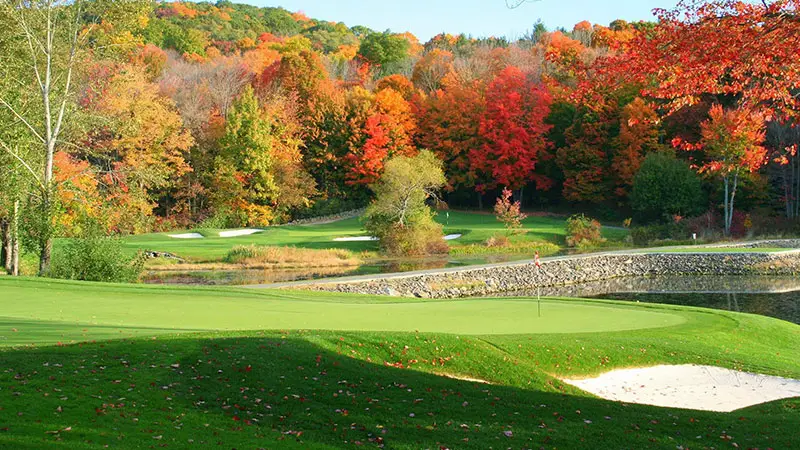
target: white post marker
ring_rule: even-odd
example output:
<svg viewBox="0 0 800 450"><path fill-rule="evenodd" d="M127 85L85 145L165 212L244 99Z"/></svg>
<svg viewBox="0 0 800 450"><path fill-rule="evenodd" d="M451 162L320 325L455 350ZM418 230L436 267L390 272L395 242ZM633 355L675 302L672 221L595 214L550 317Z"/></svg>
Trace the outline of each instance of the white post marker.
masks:
<svg viewBox="0 0 800 450"><path fill-rule="evenodd" d="M535 253L534 265L535 263L537 282L537 297L538 317L541 317L541 300L540 289L541 285L540 274L541 266L539 253L537 250Z"/></svg>

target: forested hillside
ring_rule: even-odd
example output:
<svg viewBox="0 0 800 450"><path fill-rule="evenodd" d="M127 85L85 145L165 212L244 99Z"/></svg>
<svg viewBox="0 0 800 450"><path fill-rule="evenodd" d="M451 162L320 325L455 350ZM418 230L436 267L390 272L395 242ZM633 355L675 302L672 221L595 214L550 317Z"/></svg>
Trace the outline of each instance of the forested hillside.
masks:
<svg viewBox="0 0 800 450"><path fill-rule="evenodd" d="M262 8L223 1L212 3L86 2L73 48L67 35L56 50L55 81L65 94L65 121L53 147L53 180L36 178L46 162L32 129L45 119L22 119L42 104L25 39L13 10L3 9L0 51L5 60L0 87L4 176L0 182L0 216L11 217L15 208L55 211L53 226L41 234L77 234L88 217L112 232L128 233L196 226L260 226L361 207L370 200L368 185L377 181L388 158L429 149L443 161L448 183L444 197L454 208L490 205L504 187L513 190L526 208L580 209L641 223L708 214L707 220L739 228L754 226L744 212L795 219L800 213L800 164L797 159L798 25L796 0L751 4L722 0L660 12L657 23L576 24L572 30L553 30L538 22L521 40L440 35L422 44L411 34L336 23L277 8ZM82 2L61 6L64 15ZM66 67L75 67L65 83ZM672 170L673 179L657 176ZM103 4L104 14L91 14Z"/></svg>

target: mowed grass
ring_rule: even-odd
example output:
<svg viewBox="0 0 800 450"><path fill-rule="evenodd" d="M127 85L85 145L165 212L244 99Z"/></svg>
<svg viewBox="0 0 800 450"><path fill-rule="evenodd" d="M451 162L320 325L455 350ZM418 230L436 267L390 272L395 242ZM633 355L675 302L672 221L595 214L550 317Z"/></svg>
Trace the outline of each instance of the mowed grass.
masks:
<svg viewBox="0 0 800 450"><path fill-rule="evenodd" d="M342 249L358 252L379 250L376 242L335 242L335 238L367 235L359 218L353 218L332 223L317 225L269 227L262 232L253 235L225 238L219 237L219 230L204 229L198 230L182 230L166 233L157 233L127 237L125 246L132 251L141 250L154 250L172 253L196 262L217 261L223 258L233 247L242 245L285 246L315 249ZM493 235L505 233L505 228L493 215L453 211L448 212L440 211L436 220L443 224L445 234L457 233L464 234L461 238L450 242L450 246L463 246L473 244L482 244ZM525 233L511 239L517 242L550 242L564 246L566 219L557 217L529 217L524 222ZM622 239L627 234L626 230L614 228L604 228L603 232L605 237L612 240ZM175 239L168 235L196 232L206 236L202 239Z"/></svg>
<svg viewBox="0 0 800 450"><path fill-rule="evenodd" d="M800 378L800 326L764 317L692 308L577 300L546 300L539 320L534 301L465 300L441 302L327 294L223 289L180 289L0 278L1 334L38 344L0 349L0 448L29 449L56 448L397 448L559 448L570 449L669 448L794 448L800 415L800 399L780 401L726 414L629 405L600 400L560 382L559 377L582 377L621 367L688 363L707 364ZM45 345L78 326L83 326L74 345ZM273 330L190 332L196 330L263 327ZM137 338L91 342L117 333ZM326 329L299 327L303 322ZM453 377L485 380L482 384Z"/></svg>
<svg viewBox="0 0 800 450"><path fill-rule="evenodd" d="M533 299L476 299L433 301L299 291L298 292L223 288L188 288L141 285L113 285L54 280L0 278L3 297L0 324L0 346L34 343L67 343L74 340L103 339L116 332L121 337L172 331L272 329L302 329L405 332L414 331L471 334L571 333L626 330L677 325L686 320L683 316L667 312L638 308L629 304L602 305L590 301L547 299L542 302L542 317L539 317L539 304ZM70 326L62 337L42 330L53 329L55 322ZM25 322L13 326L17 319Z"/></svg>

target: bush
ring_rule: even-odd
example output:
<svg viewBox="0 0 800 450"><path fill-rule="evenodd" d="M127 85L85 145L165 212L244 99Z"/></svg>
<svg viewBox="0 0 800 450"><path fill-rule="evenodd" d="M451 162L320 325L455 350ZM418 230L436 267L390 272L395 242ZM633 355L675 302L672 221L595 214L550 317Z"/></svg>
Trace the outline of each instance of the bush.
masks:
<svg viewBox="0 0 800 450"><path fill-rule="evenodd" d="M443 254L449 254L449 246L443 238L442 226L436 222L429 216L428 220L418 218L413 224L404 225L393 223L375 229L368 226L367 229L373 232L380 240L380 246L387 255L394 256L417 256Z"/></svg>
<svg viewBox="0 0 800 450"><path fill-rule="evenodd" d="M581 214L570 216L567 220L566 233L566 242L569 247L584 247L596 245L605 242L601 235L601 224L596 220Z"/></svg>
<svg viewBox="0 0 800 450"><path fill-rule="evenodd" d="M701 180L695 172L684 162L671 155L663 153L653 153L647 156L635 178L631 195L631 205L636 213L636 218L643 222L653 222L667 219L676 215L685 216L700 215L707 204L707 200L702 188Z"/></svg>
<svg viewBox="0 0 800 450"><path fill-rule="evenodd" d="M521 212L521 204L519 201L513 202L511 199L512 195L512 191L508 189L504 189L501 195L497 200L494 209L497 220L503 223L508 231L509 234L515 234L519 232L522 226L522 222L527 216Z"/></svg>
<svg viewBox="0 0 800 450"><path fill-rule="evenodd" d="M485 243L486 247L494 248L503 247L507 247L510 242L508 237L504 235L492 235Z"/></svg>
<svg viewBox="0 0 800 450"><path fill-rule="evenodd" d="M135 255L126 254L123 248L123 243L119 238L107 236L99 231L99 227L93 227L82 237L70 239L63 249L55 254L51 271L49 276L56 278L90 281L113 282L135 282L139 280L143 269L145 258L142 251Z"/></svg>

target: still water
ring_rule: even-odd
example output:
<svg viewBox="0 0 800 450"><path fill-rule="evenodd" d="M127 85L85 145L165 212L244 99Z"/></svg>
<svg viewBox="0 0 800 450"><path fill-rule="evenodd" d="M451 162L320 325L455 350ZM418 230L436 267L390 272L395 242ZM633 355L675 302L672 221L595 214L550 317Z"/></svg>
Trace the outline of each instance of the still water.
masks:
<svg viewBox="0 0 800 450"><path fill-rule="evenodd" d="M663 277L632 277L564 287L543 288L540 294L544 296L560 296L611 299L639 302L656 303L700 307L770 316L800 325L800 277L756 277L746 276L730 277L708 276L667 276ZM521 291L496 296L535 296L537 292Z"/></svg>
<svg viewBox="0 0 800 450"><path fill-rule="evenodd" d="M474 257L454 258L426 258L383 260L375 261L356 267L309 269L255 269L227 271L223 270L165 271L152 271L145 274L142 282L150 284L226 285L244 285L288 282L347 276L405 272L421 270L461 267L471 265L498 263L530 259L530 255L487 255Z"/></svg>

